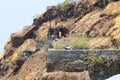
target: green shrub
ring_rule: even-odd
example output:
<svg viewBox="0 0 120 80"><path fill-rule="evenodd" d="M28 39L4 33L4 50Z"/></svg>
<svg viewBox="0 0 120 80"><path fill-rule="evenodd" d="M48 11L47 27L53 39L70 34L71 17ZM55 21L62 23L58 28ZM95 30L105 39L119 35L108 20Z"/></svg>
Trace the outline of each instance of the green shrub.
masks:
<svg viewBox="0 0 120 80"><path fill-rule="evenodd" d="M96 52L92 52L89 58L91 63L91 65L93 65L97 63L101 64L105 62L106 60L107 62L107 56L106 55L102 55L98 56L94 53Z"/></svg>
<svg viewBox="0 0 120 80"><path fill-rule="evenodd" d="M107 67L110 67L112 63L112 61L108 59L109 58L105 55L100 55L98 56L95 52L91 52L89 57L90 63L89 67L90 66L93 66L97 64L102 64Z"/></svg>
<svg viewBox="0 0 120 80"><path fill-rule="evenodd" d="M53 42L53 45L54 49L63 49L65 47L70 46L76 49L86 49L91 48L89 43L86 38L82 37L69 37L67 42L61 41Z"/></svg>
<svg viewBox="0 0 120 80"><path fill-rule="evenodd" d="M62 49L63 47L62 43L60 42L53 42L53 45L54 49Z"/></svg>
<svg viewBox="0 0 120 80"><path fill-rule="evenodd" d="M76 49L86 49L90 48L90 45L86 38L82 37L75 37L75 39L74 37L70 43L71 43L71 47L72 46Z"/></svg>
<svg viewBox="0 0 120 80"><path fill-rule="evenodd" d="M71 0L66 0L61 4L60 5L64 11L67 11L70 7L70 3L73 1Z"/></svg>

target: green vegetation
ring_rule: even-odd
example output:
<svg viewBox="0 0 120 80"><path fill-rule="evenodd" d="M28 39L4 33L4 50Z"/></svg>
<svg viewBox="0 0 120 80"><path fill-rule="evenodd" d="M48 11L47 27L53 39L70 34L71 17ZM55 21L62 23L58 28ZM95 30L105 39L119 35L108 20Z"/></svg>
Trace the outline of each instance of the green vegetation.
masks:
<svg viewBox="0 0 120 80"><path fill-rule="evenodd" d="M61 41L53 42L53 45L54 49L63 49L65 47L70 46L76 49L86 49L91 48L89 43L86 38L82 37L70 37L69 36L68 41Z"/></svg>
<svg viewBox="0 0 120 80"><path fill-rule="evenodd" d="M86 49L90 48L90 45L86 38L82 37L76 37L74 38L73 38L71 42L70 42L72 46L76 49Z"/></svg>
<svg viewBox="0 0 120 80"><path fill-rule="evenodd" d="M113 63L109 61L108 60L106 55L101 55L99 56L97 55L93 52L91 52L91 55L89 57L90 61L90 65L94 66L96 64L104 64L104 66L108 67Z"/></svg>
<svg viewBox="0 0 120 80"><path fill-rule="evenodd" d="M70 3L73 1L71 0L66 0L61 4L59 5L63 8L61 9L65 9L63 10L66 11L70 8Z"/></svg>
<svg viewBox="0 0 120 80"><path fill-rule="evenodd" d="M107 60L107 56L106 55L102 55L98 56L95 54L91 54L90 59L92 64L99 63L103 63Z"/></svg>
<svg viewBox="0 0 120 80"><path fill-rule="evenodd" d="M105 71L111 69L112 63L113 63L110 59L109 60L107 56L103 54L104 55L98 55L94 53L96 52L91 52L91 56L90 54L89 59L90 61L88 66L89 72L90 74L95 75L101 77L105 77L104 78L106 77L106 73L110 71ZM96 75L96 74L97 74L98 75Z"/></svg>
<svg viewBox="0 0 120 80"><path fill-rule="evenodd" d="M6 64L8 64L10 62L6 60L5 63Z"/></svg>
<svg viewBox="0 0 120 80"><path fill-rule="evenodd" d="M62 43L60 42L53 42L53 45L54 49L62 49L63 47Z"/></svg>

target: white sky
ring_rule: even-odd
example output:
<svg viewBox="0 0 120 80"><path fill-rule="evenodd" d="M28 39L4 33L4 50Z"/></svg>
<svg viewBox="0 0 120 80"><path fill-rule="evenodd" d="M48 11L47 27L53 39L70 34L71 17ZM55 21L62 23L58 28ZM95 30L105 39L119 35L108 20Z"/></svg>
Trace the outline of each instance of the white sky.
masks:
<svg viewBox="0 0 120 80"><path fill-rule="evenodd" d="M10 34L18 31L22 29L24 26L32 24L33 20L33 17L38 14L42 13L46 10L47 6L52 5L57 5L57 4L62 2L65 0L0 0L0 54L1 54L4 48L4 46L10 36Z"/></svg>

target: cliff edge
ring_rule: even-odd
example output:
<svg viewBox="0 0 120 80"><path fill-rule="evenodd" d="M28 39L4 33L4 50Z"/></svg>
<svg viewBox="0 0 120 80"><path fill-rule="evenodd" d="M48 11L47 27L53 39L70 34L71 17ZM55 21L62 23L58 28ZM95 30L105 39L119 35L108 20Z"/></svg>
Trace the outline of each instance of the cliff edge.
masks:
<svg viewBox="0 0 120 80"><path fill-rule="evenodd" d="M78 2L71 2L67 4L63 4L56 6L50 6L48 7L46 12L45 12L41 15L37 16L33 21L32 25L27 26L23 29L18 32L12 34L9 39L4 48L4 50L0 59L0 80L52 80L56 78L54 77L58 75L62 76L61 78L66 78L64 80L87 80L89 79L88 74L87 72L79 72L78 74L83 77L81 77L81 79L78 78L74 79L77 73L70 73L62 72L46 74L46 67L47 55L48 45L50 41L48 36L50 35L51 37L56 35L60 42L64 41L64 36L68 42L73 39L76 39L77 36L81 37L85 39L89 42L90 47L78 47L81 49L86 49L90 48L95 49L120 49L120 1L118 0L82 0ZM53 31L54 32L52 35L52 28L56 31L61 29L61 25L63 27L61 33L59 33L59 35ZM49 31L51 27L51 32L49 35ZM68 77L64 77L63 73L64 74ZM55 79L60 80L62 79L58 78ZM120 63L116 63L116 65L119 64Z"/></svg>

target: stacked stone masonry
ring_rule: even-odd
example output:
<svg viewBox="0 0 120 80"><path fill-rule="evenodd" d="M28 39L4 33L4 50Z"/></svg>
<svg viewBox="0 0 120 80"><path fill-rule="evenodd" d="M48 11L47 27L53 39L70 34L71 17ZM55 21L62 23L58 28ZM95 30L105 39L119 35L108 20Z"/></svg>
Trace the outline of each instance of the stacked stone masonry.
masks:
<svg viewBox="0 0 120 80"><path fill-rule="evenodd" d="M82 59L84 59L91 55L92 54L96 54L98 56L103 55L107 57L109 59L114 58L112 57L117 58L119 55L120 57L120 50L101 50L103 49L99 50L91 50L87 49L89 50L48 50L48 55L47 66L47 70L48 72L59 71L63 71L74 72L78 72L83 71L87 68L86 67L89 63L89 61L83 62L82 63Z"/></svg>

